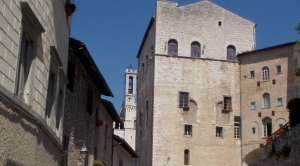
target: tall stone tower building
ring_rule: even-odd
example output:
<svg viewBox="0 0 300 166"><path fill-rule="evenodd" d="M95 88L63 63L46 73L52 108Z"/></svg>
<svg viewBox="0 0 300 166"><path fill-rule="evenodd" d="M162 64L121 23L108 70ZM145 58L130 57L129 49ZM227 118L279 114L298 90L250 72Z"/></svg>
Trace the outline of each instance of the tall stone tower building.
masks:
<svg viewBox="0 0 300 166"><path fill-rule="evenodd" d="M115 127L115 134L125 139L125 140L135 151L136 125L136 104L137 84L137 70L133 70L130 66L129 69L125 69L125 82L124 97L124 101L121 109L120 116L123 122L122 124L116 124Z"/></svg>
<svg viewBox="0 0 300 166"><path fill-rule="evenodd" d="M179 7L176 2L166 1L157 1L155 16L151 19L138 52L138 76L137 125L136 150L140 157L137 165L144 166L191 165L196 166L241 165L240 114L240 86L239 65L236 59L236 53L254 50L255 44L255 23L248 20L209 1L205 0Z"/></svg>

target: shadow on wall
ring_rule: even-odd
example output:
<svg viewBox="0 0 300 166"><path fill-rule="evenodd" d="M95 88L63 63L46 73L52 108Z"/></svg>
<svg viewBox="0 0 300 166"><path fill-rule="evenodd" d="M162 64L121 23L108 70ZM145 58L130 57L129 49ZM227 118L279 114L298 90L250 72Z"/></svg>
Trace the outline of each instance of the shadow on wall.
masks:
<svg viewBox="0 0 300 166"><path fill-rule="evenodd" d="M248 153L245 157L245 162L250 166L254 166L258 164L263 154L264 150L263 148L258 148Z"/></svg>
<svg viewBox="0 0 300 166"><path fill-rule="evenodd" d="M1 133L6 135L4 137L0 137L0 145L3 151L7 158L3 158L7 161L6 166L12 166L25 165L22 163L22 158L33 157L35 158L29 162L34 162L38 164L41 164L49 161L51 163L59 163L60 159L60 149L50 138L47 133L43 130L38 122L32 119L23 116L20 112L15 110L2 100L0 100L0 113L1 125L5 130L1 129Z"/></svg>

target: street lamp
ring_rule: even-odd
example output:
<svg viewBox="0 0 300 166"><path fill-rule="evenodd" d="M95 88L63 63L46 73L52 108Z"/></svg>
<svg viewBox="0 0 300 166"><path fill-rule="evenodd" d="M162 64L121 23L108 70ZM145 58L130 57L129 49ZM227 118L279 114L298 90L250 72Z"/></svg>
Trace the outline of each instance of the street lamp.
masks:
<svg viewBox="0 0 300 166"><path fill-rule="evenodd" d="M83 160L85 160L86 156L87 158L87 153L88 151L86 147L85 142L84 143L82 149L80 151L80 155Z"/></svg>
<svg viewBox="0 0 300 166"><path fill-rule="evenodd" d="M80 158L84 160L86 159L88 151L86 147L85 141L83 140L79 140L75 141L71 146L70 149L66 150L68 151L63 151L62 157L63 156L64 156L70 152L73 148L74 145L79 142L83 142L83 145L80 151L79 150L80 154Z"/></svg>

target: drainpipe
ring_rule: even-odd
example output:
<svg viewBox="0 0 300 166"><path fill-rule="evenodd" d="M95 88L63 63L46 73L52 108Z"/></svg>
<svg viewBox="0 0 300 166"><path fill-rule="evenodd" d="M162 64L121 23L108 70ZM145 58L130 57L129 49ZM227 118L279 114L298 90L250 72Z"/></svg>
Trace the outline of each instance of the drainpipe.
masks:
<svg viewBox="0 0 300 166"><path fill-rule="evenodd" d="M241 97L242 99L241 86L241 63L240 65L241 61L242 60L238 59L239 69L239 83L240 99L240 118L241 116L240 125L240 131L241 147L241 166L243 163L243 159L244 161L243 156L243 142L242 139L243 141L242 129L243 123L242 116L243 118L242 113L242 109L241 111L242 106L242 102Z"/></svg>

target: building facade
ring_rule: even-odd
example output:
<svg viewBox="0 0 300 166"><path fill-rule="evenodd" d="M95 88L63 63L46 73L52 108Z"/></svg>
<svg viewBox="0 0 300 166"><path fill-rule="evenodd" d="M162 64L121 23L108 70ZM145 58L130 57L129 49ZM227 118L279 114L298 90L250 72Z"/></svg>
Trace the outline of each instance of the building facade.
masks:
<svg viewBox="0 0 300 166"><path fill-rule="evenodd" d="M96 134L98 135L101 130L95 126L100 118L100 113L103 109L101 101L101 95L109 96L113 96L113 95L104 78L89 53L87 48L84 43L78 40L71 38L70 41L70 51L68 62L68 73L67 75L69 82L67 86L64 125L63 158L63 165L82 166L92 166L96 155L101 155L97 150L99 147ZM81 159L79 152L83 146L84 142L88 151L88 154L85 160ZM112 125L111 130L107 130L107 134L111 131L111 136L105 138L110 139L110 143L112 144ZM102 119L103 124L105 129L107 129L110 123L104 124L107 119ZM110 152L112 155L111 149L111 145L110 148ZM110 160L106 161L110 163Z"/></svg>
<svg viewBox="0 0 300 166"><path fill-rule="evenodd" d="M236 53L254 50L255 45L255 24L252 22L209 1L205 0L182 6L178 6L176 2L164 1L157 1L156 8L156 14L151 20L145 34L137 56L138 60L138 77L137 123L136 150L140 157L137 165L143 166L158 165L241 165L240 102L239 65L236 59Z"/></svg>
<svg viewBox="0 0 300 166"><path fill-rule="evenodd" d="M70 31L70 27L69 20L72 18L66 14L65 5L62 1L43 0L44 1L23 1L11 0L9 1L0 1L0 83L0 119L1 123L0 128L1 133L0 144L1 149L0 156L0 161L1 165L59 165L61 160L62 142L62 125L63 115L65 86L67 82L66 74L67 70L68 52L68 43Z"/></svg>
<svg viewBox="0 0 300 166"><path fill-rule="evenodd" d="M241 109L242 129L242 155L243 165L254 165L259 163L259 160L262 156L263 148L261 148L266 142L266 138L289 121L287 105L288 101L293 98L299 98L299 84L296 80L295 72L298 68L299 52L298 54L296 42L292 42L244 53L238 55L240 66Z"/></svg>
<svg viewBox="0 0 300 166"><path fill-rule="evenodd" d="M103 162L106 165L112 165L113 163L113 159L114 147L113 149L114 140L113 136L114 134L114 130L113 126L114 122L117 123L121 123L121 120L115 108L111 102L107 100L103 99L101 99L101 104L99 108L99 112L97 116L96 125L97 126L95 136L95 145L95 160L99 160Z"/></svg>

